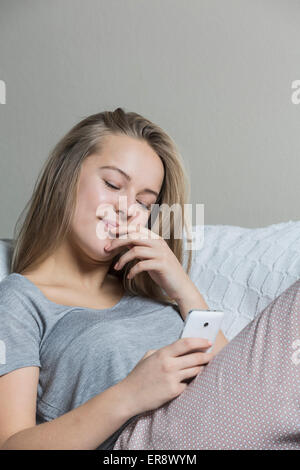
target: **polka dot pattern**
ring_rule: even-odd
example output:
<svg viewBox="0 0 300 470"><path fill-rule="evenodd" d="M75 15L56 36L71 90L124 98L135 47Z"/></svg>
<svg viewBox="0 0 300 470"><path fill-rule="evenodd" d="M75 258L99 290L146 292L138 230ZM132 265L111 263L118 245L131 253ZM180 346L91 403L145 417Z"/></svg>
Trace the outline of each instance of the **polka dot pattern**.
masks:
<svg viewBox="0 0 300 470"><path fill-rule="evenodd" d="M179 396L156 409L141 414L124 429L115 443L113 450L142 449L146 450L205 449L300 449L300 283L300 278L276 298L216 355L210 363L187 386Z"/></svg>

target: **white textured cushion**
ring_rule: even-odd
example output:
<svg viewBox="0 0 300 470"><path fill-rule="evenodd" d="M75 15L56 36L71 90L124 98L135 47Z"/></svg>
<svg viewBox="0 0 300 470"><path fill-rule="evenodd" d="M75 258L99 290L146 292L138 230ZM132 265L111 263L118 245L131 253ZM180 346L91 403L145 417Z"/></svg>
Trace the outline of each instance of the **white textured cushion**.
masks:
<svg viewBox="0 0 300 470"><path fill-rule="evenodd" d="M210 309L222 309L225 313L221 327L226 337L230 340L273 300L298 279L300 278L300 221L291 221L260 228L248 228L226 225L218 225L192 226L201 247L201 236L205 235L202 249L193 251L192 265L190 275L192 280L198 288ZM3 238L0 242L0 282L9 272L9 263L12 253L11 244L12 240ZM187 260L187 251L185 251L184 264Z"/></svg>
<svg viewBox="0 0 300 470"><path fill-rule="evenodd" d="M300 278L300 221L291 221L260 228L244 228L236 226L216 225L204 225L204 243L202 248L193 252L193 258L190 276L201 293L210 309L222 309L225 313L221 328L226 337L230 340L273 300L298 279ZM199 226L192 229L198 233Z"/></svg>

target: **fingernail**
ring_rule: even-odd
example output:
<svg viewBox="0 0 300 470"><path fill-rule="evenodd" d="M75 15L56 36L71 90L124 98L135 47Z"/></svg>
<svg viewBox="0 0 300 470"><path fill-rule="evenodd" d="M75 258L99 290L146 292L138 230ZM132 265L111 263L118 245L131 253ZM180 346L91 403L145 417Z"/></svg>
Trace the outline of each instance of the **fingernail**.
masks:
<svg viewBox="0 0 300 470"><path fill-rule="evenodd" d="M111 244L110 244L106 246L105 245L105 250L109 250L111 248Z"/></svg>

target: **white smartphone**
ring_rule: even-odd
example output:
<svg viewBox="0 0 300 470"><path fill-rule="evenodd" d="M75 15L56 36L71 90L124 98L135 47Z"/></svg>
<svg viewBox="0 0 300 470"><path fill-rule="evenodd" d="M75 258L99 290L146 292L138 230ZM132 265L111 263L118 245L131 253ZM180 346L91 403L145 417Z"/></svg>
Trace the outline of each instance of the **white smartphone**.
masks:
<svg viewBox="0 0 300 470"><path fill-rule="evenodd" d="M181 335L181 338L186 337L194 337L205 338L214 343L219 330L224 315L224 311L214 310L200 310L194 309L189 311L185 321ZM210 352L214 346L212 345L206 352Z"/></svg>

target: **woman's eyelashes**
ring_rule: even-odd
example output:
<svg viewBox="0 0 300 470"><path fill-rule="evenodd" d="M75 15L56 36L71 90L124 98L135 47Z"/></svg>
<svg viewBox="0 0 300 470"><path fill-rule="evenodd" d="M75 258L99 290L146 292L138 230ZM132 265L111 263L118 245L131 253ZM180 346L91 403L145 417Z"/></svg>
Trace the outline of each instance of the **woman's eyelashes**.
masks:
<svg viewBox="0 0 300 470"><path fill-rule="evenodd" d="M104 180L104 181L106 185L107 186L112 189L116 190L120 190L120 188L115 186L108 182L109 181ZM143 207L147 210L150 210L151 208L151 204L149 205L144 204L138 201L142 206Z"/></svg>
<svg viewBox="0 0 300 470"><path fill-rule="evenodd" d="M109 183L108 181L104 180L105 183L108 187L118 190L121 189Z"/></svg>

